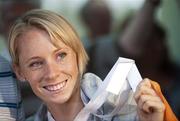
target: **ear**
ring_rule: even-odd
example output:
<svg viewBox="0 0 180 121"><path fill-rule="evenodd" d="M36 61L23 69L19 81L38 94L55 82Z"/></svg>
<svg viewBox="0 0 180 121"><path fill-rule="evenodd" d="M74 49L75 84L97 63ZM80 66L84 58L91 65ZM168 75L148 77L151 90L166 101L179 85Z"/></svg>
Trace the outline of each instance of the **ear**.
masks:
<svg viewBox="0 0 180 121"><path fill-rule="evenodd" d="M14 65L12 66L14 71L16 75L18 80L23 81L25 81L25 78L22 72L20 67L18 67L20 66L16 64L12 64Z"/></svg>

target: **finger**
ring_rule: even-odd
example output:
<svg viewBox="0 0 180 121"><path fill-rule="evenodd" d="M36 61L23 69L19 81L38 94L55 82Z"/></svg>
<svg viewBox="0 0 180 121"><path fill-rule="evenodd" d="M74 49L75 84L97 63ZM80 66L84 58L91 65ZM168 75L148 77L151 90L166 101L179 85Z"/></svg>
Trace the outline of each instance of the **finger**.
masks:
<svg viewBox="0 0 180 121"><path fill-rule="evenodd" d="M137 101L141 95L152 95L156 96L157 95L155 91L151 88L145 86L141 86L135 93L134 96Z"/></svg>
<svg viewBox="0 0 180 121"><path fill-rule="evenodd" d="M148 113L157 112L164 112L165 108L165 105L160 101L154 101L149 100L145 101L145 103L143 105L142 110Z"/></svg>
<svg viewBox="0 0 180 121"><path fill-rule="evenodd" d="M160 98L156 96L146 95L141 95L137 104L139 105L137 106L141 109L143 109L144 104L148 101L153 102L157 102L157 103L161 102L161 99Z"/></svg>
<svg viewBox="0 0 180 121"><path fill-rule="evenodd" d="M147 78L145 78L145 79L141 81L137 87L136 91L137 91L141 89L143 87L151 88L151 84L149 79Z"/></svg>
<svg viewBox="0 0 180 121"><path fill-rule="evenodd" d="M155 90L150 87L152 86L149 86L148 82L144 82L146 83L141 83L138 87L134 95L135 100L138 101L140 96L144 94L148 95L152 95L157 96L156 92L154 91Z"/></svg>
<svg viewBox="0 0 180 121"><path fill-rule="evenodd" d="M150 83L151 80L147 78L144 78L140 83L138 86L139 87L140 86L144 86L142 85L149 87L151 87L151 81Z"/></svg>

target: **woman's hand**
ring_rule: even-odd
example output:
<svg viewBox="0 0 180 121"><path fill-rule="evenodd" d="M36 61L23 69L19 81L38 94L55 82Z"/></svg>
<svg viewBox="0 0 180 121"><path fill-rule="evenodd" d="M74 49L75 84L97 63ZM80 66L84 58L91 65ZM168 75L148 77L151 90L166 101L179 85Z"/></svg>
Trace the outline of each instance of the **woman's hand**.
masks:
<svg viewBox="0 0 180 121"><path fill-rule="evenodd" d="M163 103L160 98L153 89L152 90L151 84L149 79L144 79L138 86L135 93L135 101L136 99L138 109L138 113L140 121L163 121L164 115L165 107Z"/></svg>

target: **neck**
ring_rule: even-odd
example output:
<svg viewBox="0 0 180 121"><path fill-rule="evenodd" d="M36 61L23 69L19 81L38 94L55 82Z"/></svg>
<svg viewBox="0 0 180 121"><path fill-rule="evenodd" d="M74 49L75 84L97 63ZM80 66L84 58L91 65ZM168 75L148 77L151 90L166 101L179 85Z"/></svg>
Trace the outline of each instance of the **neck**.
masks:
<svg viewBox="0 0 180 121"><path fill-rule="evenodd" d="M60 104L54 104L48 105L48 109L51 113L51 114L55 120L56 121L73 121L73 118L74 120L76 116L84 106L80 96L80 90L78 96L71 97L74 99L71 99L65 103L58 105Z"/></svg>

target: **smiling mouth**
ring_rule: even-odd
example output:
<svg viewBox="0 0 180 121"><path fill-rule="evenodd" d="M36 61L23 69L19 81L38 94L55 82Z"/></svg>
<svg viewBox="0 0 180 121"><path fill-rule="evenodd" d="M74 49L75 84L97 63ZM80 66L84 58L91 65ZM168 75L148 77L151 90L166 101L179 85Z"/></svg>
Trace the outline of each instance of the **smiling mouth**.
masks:
<svg viewBox="0 0 180 121"><path fill-rule="evenodd" d="M44 86L43 88L44 88L49 91L51 92L60 91L58 90L63 90L64 86L65 87L67 80L64 81L53 85Z"/></svg>

